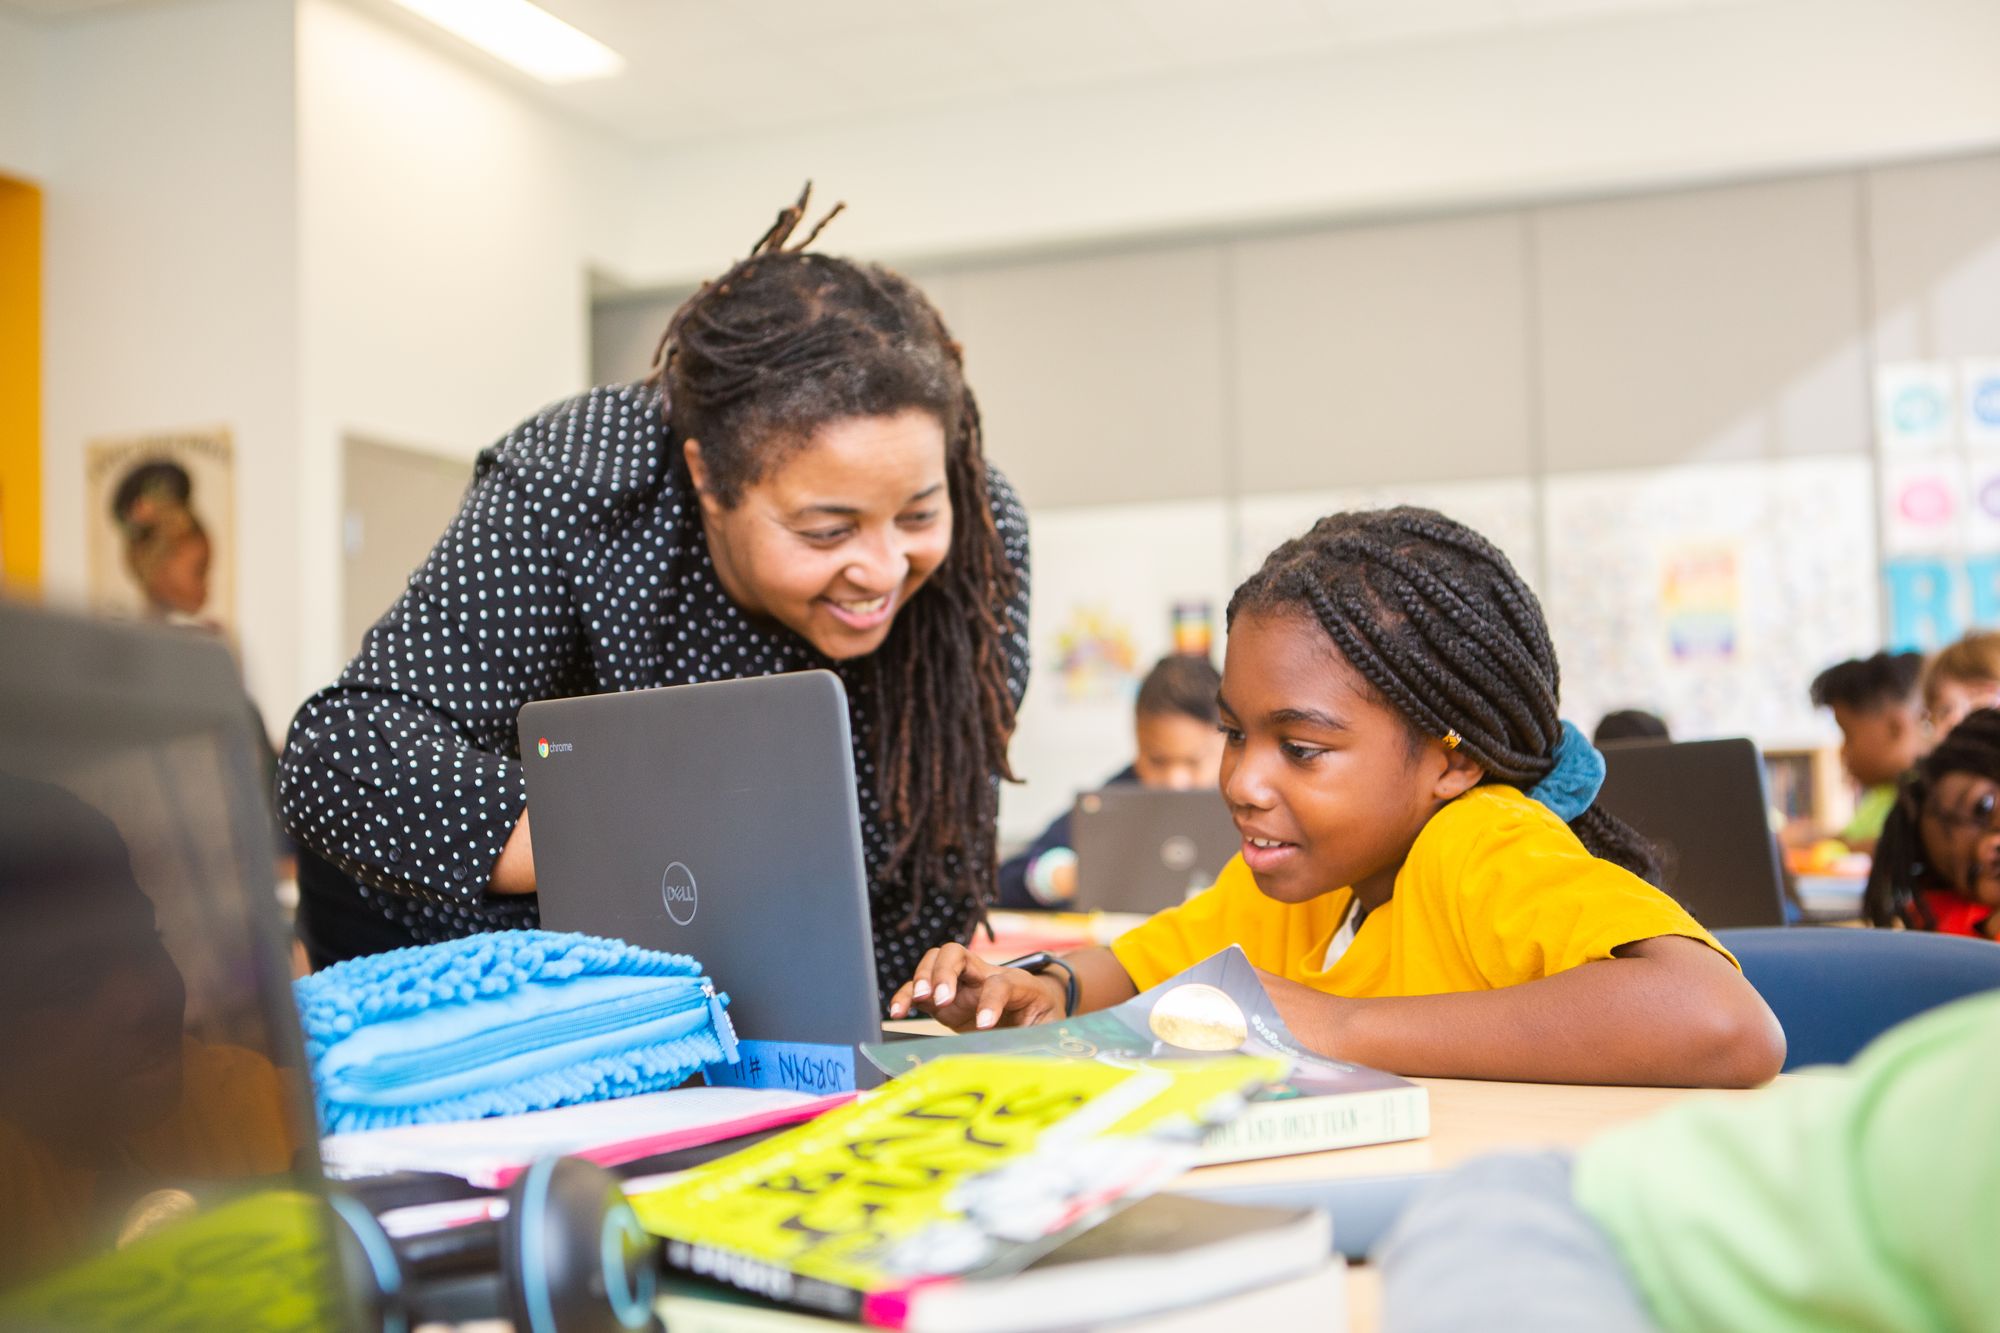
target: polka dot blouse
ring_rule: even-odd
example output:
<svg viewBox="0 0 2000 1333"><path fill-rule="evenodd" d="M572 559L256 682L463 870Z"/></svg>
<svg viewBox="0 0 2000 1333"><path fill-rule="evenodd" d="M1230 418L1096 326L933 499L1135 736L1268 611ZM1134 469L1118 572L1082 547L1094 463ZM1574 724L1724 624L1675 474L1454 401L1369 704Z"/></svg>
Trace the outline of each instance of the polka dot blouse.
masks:
<svg viewBox="0 0 2000 1333"><path fill-rule="evenodd" d="M878 880L891 848L865 743L876 712L897 702L874 697L865 673L828 660L790 630L746 617L718 584L685 470L669 468L660 392L651 385L602 387L544 411L480 456L466 501L438 544L335 683L306 701L293 723L281 765L280 810L288 831L358 881L366 901L421 942L536 924L536 900L486 894L489 872L527 800L514 719L523 703L548 698L831 668L848 689L880 977L885 999L930 946L967 936L970 906L940 893L925 897L908 929L909 893ZM989 471L992 510L1020 588L1006 611L1008 680L1018 703L1028 676L1028 535L1025 515L1004 477Z"/></svg>

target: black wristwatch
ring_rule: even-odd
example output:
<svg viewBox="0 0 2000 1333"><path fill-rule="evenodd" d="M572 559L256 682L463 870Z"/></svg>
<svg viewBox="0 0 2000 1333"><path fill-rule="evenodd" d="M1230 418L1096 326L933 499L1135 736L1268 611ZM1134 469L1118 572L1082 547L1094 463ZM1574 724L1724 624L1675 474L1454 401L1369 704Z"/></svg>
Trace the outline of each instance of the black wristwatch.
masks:
<svg viewBox="0 0 2000 1333"><path fill-rule="evenodd" d="M1074 1016L1079 1002L1079 985L1074 969L1060 957L1046 951L1039 951L1000 963L999 966L1017 968L1039 976L1051 967L1062 968L1065 979L1064 1002L1064 1017Z"/></svg>

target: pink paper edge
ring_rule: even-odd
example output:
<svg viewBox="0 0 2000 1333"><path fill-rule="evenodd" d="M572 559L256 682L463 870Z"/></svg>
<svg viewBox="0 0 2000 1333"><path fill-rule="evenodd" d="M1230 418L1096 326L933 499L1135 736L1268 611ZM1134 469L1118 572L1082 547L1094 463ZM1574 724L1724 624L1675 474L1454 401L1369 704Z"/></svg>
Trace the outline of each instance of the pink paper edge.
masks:
<svg viewBox="0 0 2000 1333"><path fill-rule="evenodd" d="M779 1108L723 1121L577 1149L567 1153L608 1168L662 1153L702 1146L732 1138L810 1120L854 1099L855 1093L846 1091L789 1107ZM526 1164L503 1167L493 1173L496 1188L504 1188L526 1169Z"/></svg>

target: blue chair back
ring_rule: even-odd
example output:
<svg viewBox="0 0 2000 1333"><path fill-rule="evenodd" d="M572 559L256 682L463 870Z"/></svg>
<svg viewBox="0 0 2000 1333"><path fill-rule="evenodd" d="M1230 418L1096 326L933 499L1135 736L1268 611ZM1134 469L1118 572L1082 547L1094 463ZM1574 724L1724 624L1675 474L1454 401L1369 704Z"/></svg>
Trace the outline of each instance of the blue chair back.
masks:
<svg viewBox="0 0 2000 1333"><path fill-rule="evenodd" d="M1745 975L1784 1025L1788 1046L1785 1071L1812 1064L1844 1063L1884 1030L1934 1007L1971 994L2000 987L2000 944L1960 936L1874 929L1781 927L1714 931L1715 937L1741 961Z"/></svg>

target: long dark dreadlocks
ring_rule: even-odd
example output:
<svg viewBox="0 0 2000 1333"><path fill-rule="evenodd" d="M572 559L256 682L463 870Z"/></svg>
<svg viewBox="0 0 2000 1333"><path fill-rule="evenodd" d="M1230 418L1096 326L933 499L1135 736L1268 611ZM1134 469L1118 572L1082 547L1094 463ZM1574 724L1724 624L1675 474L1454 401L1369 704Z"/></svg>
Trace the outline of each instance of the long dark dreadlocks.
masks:
<svg viewBox="0 0 2000 1333"><path fill-rule="evenodd" d="M1306 535L1280 545L1230 599L1228 620L1246 612L1308 614L1321 626L1347 661L1404 720L1414 739L1458 736L1460 750L1484 769L1484 780L1529 788L1554 768L1553 750L1560 738L1559 668L1539 602L1502 553L1476 532L1427 508L1401 508L1341 513L1320 520ZM1658 853L1635 830L1595 804L1570 823L1587 850L1658 883Z"/></svg>
<svg viewBox="0 0 2000 1333"><path fill-rule="evenodd" d="M840 209L839 204L796 246L787 245L805 214L810 184L743 260L704 286L673 315L656 359L675 447L698 438L717 500L728 507L828 422L922 409L944 426L953 532L948 556L897 617L887 641L863 664L883 705L873 741L887 819L895 838L890 863L876 874L909 889L913 921L925 890L939 887L981 903L995 875L995 775L1012 778L1005 751L1015 724L1015 704L1007 683L1002 612L1018 583L991 514L979 413L963 375L962 351L931 304L904 278L877 266L802 252Z"/></svg>
<svg viewBox="0 0 2000 1333"><path fill-rule="evenodd" d="M1971 713L1902 779L1895 804L1883 825L1863 897L1863 912L1872 925L1885 928L1899 924L1915 930L1937 930L1937 919L1918 889L1953 887L1939 868L1931 865L1922 834L1922 817L1937 783L1947 774L1962 773L2000 783L2000 710L1982 709Z"/></svg>

